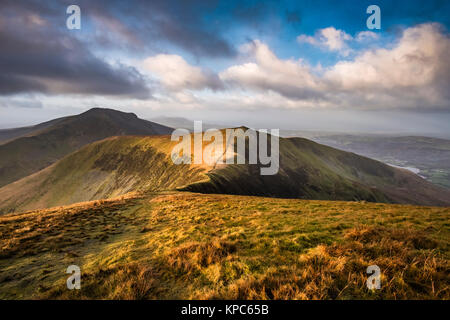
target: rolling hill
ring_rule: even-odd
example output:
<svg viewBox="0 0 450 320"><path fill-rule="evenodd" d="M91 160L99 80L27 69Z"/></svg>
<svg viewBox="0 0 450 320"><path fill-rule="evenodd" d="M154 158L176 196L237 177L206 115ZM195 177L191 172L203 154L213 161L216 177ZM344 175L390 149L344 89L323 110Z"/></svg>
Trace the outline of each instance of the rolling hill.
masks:
<svg viewBox="0 0 450 320"><path fill-rule="evenodd" d="M45 168L67 155L90 143L112 136L127 135L154 135L171 133L172 129L152 122L140 119L134 113L126 113L110 109L95 108L81 114L57 119L31 127L5 130L0 130L0 137L3 141L0 145L0 187L8 184Z"/></svg>
<svg viewBox="0 0 450 320"><path fill-rule="evenodd" d="M176 143L170 140L170 136L125 136L108 138L88 145L39 172L0 188L0 210L4 213L66 205L78 202L109 198L133 192L143 193L177 189L192 192L263 196L287 198L384 202L446 206L450 204L450 192L435 186L416 175L406 170L395 168L365 157L324 146L302 138L280 138L280 169L276 175L262 177L259 173L260 164L213 165L174 165L171 159L171 151Z"/></svg>

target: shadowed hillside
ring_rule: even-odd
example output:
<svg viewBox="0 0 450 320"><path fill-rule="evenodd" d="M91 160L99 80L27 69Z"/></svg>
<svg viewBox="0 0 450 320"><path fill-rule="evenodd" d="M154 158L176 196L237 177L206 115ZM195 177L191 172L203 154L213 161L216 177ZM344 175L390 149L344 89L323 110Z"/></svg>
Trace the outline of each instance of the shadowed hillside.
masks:
<svg viewBox="0 0 450 320"><path fill-rule="evenodd" d="M3 213L71 204L77 202L114 197L131 192L143 192L179 189L196 192L268 196L272 197L314 199L405 203L435 205L448 205L450 196L448 191L441 189L405 170L394 168L377 161L321 145L302 138L280 139L280 170L275 176L260 176L260 165L224 165L189 165L185 164L175 165L171 159L171 151L177 142L170 141L170 136L150 136L148 137L115 137L91 144L68 156L51 166L37 173L6 186L0 189L0 209Z"/></svg>
<svg viewBox="0 0 450 320"><path fill-rule="evenodd" d="M85 145L111 136L128 135L154 135L171 133L173 129L154 123L140 119L135 114L106 109L95 108L78 115L57 119L32 127L4 130L0 131L0 137L10 141L0 144L0 186L13 182L45 168L70 153Z"/></svg>

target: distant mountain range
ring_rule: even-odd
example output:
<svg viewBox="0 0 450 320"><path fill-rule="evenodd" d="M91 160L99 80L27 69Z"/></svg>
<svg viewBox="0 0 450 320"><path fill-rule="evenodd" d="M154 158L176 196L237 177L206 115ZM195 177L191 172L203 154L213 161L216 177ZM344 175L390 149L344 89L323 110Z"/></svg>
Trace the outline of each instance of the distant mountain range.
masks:
<svg viewBox="0 0 450 320"><path fill-rule="evenodd" d="M186 129L190 131L194 131L194 120L187 119L182 117L164 117L163 116L159 117L151 118L150 121L170 127L175 129L179 128ZM228 127L230 127L226 125L214 124L202 121L202 126L203 130L212 129L220 129Z"/></svg>
<svg viewBox="0 0 450 320"><path fill-rule="evenodd" d="M393 165L403 167L408 167L430 181L443 187L450 188L450 140L438 138L419 136L398 136L388 135L348 134L325 132L299 131L290 130L282 130L283 136L292 137L304 137L319 143L343 150L356 153L365 156Z"/></svg>
<svg viewBox="0 0 450 320"><path fill-rule="evenodd" d="M27 176L45 168L85 145L111 136L132 135L153 135L170 134L173 130L168 127L145 120L139 119L134 113L126 113L110 109L95 108L81 114L57 119L34 126L14 129L0 130L0 187Z"/></svg>
<svg viewBox="0 0 450 320"><path fill-rule="evenodd" d="M65 118L46 128L34 136L18 138L2 146L16 146L15 158L20 162L22 171L17 171L16 177L29 172L28 176L0 188L0 211L4 213L51 207L98 199L110 198L133 192L153 192L176 189L196 192L253 195L288 198L384 202L450 206L450 191L438 187L406 170L396 168L368 158L322 145L303 138L280 138L280 171L274 176L260 176L260 165L174 165L171 159L171 151L176 143L170 140L170 136L153 134L167 134L172 130L138 118L134 115L103 109L94 109L77 116ZM36 158L43 167L46 161L50 165L38 172L38 165L28 167ZM93 143L89 141L116 134L121 135L130 134L139 136L110 137ZM2 181L15 179L2 173ZM27 146L33 153L27 153Z"/></svg>

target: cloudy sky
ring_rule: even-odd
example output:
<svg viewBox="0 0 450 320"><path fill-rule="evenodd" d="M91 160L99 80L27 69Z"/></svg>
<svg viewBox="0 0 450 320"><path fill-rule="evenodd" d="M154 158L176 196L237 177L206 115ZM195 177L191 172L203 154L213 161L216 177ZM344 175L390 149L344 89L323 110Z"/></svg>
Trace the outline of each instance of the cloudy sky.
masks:
<svg viewBox="0 0 450 320"><path fill-rule="evenodd" d="M317 0L275 1L153 0L149 1L79 0L61 1L1 0L0 8L0 128L36 123L60 116L78 113L93 107L106 107L133 112L146 119L162 116L174 116L219 123L271 128L341 131L426 133L450 137L450 0L407 1L333 1ZM81 30L71 30L66 27L67 7L76 3L81 9ZM369 30L366 25L368 6L373 4L381 7L381 30Z"/></svg>

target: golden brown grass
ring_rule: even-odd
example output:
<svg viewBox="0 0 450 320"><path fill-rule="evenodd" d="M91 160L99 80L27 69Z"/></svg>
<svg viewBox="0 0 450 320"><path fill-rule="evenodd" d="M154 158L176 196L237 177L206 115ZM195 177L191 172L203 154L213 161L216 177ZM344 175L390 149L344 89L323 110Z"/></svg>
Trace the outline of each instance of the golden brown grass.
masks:
<svg viewBox="0 0 450 320"><path fill-rule="evenodd" d="M165 193L82 206L0 217L1 250L0 267L0 298L102 299L396 299L449 299L450 239L449 208L424 207L352 202L312 201L221 195L207 195L187 193ZM82 272L82 290L68 291L65 286L65 268L71 264L80 265ZM367 266L376 264L382 269L381 290L371 291L366 288Z"/></svg>
<svg viewBox="0 0 450 320"><path fill-rule="evenodd" d="M82 203L65 207L59 207L20 214L8 215L0 218L0 239L2 239L0 255L1 259L20 256L30 256L52 251L62 252L66 249L70 250L80 244L92 239L104 240L109 236L118 233L124 224L132 222L132 218L116 213L134 205L137 196L128 195L112 200L100 200Z"/></svg>
<svg viewBox="0 0 450 320"><path fill-rule="evenodd" d="M176 248L170 252L167 259L168 265L172 268L177 269L184 273L188 273L201 272L202 269L219 262L228 257L236 251L236 246L232 243L216 240L208 243L200 243L196 242L187 244Z"/></svg>
<svg viewBox="0 0 450 320"><path fill-rule="evenodd" d="M397 231L382 228L374 233L372 228L358 228L349 231L346 235L347 241L326 246L320 245L301 255L296 263L289 266L284 266L259 276L251 276L225 288L218 293L213 293L212 297L230 299L358 299L365 298L402 299L448 299L450 295L448 270L450 266L448 262L433 251L420 253L414 251L418 244L423 244L427 247L434 242L420 234L404 230ZM382 269L382 291L368 291L366 287L367 276L364 272L368 265L377 265ZM356 238L353 236L364 234L368 232L374 234L368 238Z"/></svg>

